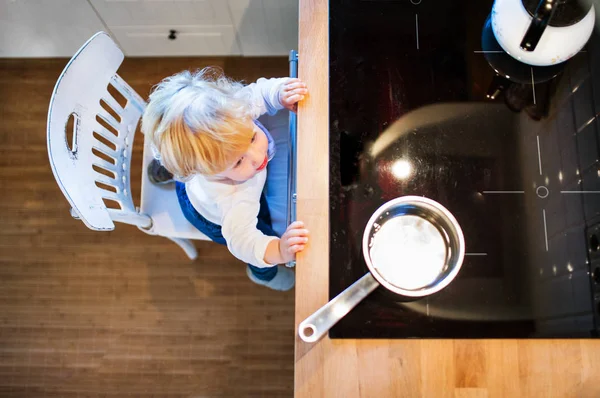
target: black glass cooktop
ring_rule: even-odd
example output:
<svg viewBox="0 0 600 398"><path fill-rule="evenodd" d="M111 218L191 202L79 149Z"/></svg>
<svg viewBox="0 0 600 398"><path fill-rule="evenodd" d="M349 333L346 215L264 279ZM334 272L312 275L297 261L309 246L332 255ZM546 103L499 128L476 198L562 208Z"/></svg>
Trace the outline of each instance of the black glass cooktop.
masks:
<svg viewBox="0 0 600 398"><path fill-rule="evenodd" d="M426 298L407 302L379 287L329 331L332 338L415 338L425 337L470 338L597 337L600 306L600 187L598 115L600 111L600 38L595 32L583 51L555 70L529 68L533 79L509 78L513 67L503 62L488 23L492 0L433 0L330 0L330 295L331 299L368 272L361 251L362 232L372 213L387 200L406 195L421 195L437 201L455 215L465 235L466 255L459 275L443 290ZM516 76L528 72L521 67Z"/></svg>

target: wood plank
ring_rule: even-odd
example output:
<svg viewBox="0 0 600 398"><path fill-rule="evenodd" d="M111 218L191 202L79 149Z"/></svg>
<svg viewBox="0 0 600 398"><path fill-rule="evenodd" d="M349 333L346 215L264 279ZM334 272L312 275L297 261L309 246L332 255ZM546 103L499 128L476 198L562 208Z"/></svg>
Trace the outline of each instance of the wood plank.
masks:
<svg viewBox="0 0 600 398"><path fill-rule="evenodd" d="M179 247L164 238L146 235L134 227L118 224L112 233L91 231L70 216L68 204L54 180L48 161L46 145L46 118L51 91L68 59L8 59L0 61L0 184L3 194L0 204L0 368L0 396L21 397L182 397L197 396L226 397L241 396L284 397L293 395L293 330L294 294L271 291L248 282L243 264L230 255L227 248L210 242L196 242L200 259L191 263ZM222 67L229 76L249 82L264 77L288 75L287 58L127 58L118 72L146 99L152 86L165 77L185 69L214 65ZM143 141L139 135L134 143L133 164L140 165ZM139 196L141 171L139 166L132 171L133 194Z"/></svg>
<svg viewBox="0 0 600 398"><path fill-rule="evenodd" d="M521 393L521 384L518 382L520 373L518 340L489 340L485 342L486 348L487 390L490 398L496 397L500 398L509 396L514 397L524 396Z"/></svg>
<svg viewBox="0 0 600 398"><path fill-rule="evenodd" d="M487 367L485 355L485 342L474 340L454 340L454 355L455 381L454 385L458 388L475 388L486 387L487 383Z"/></svg>
<svg viewBox="0 0 600 398"><path fill-rule="evenodd" d="M297 165L299 171L297 179L297 218L303 221L311 233L310 240L304 252L297 255L296 278L296 305L295 322L296 326L310 314L328 301L328 255L329 249L328 232L328 85L327 0L301 0L299 14L299 52L298 75L307 85L309 93L298 107L298 132ZM300 340L296 331L295 370L295 397L321 397L327 394L338 395L339 389L346 397L357 396L358 358L352 343L345 343L341 346L335 345L327 338L315 345L306 344ZM339 383L346 379L351 383Z"/></svg>

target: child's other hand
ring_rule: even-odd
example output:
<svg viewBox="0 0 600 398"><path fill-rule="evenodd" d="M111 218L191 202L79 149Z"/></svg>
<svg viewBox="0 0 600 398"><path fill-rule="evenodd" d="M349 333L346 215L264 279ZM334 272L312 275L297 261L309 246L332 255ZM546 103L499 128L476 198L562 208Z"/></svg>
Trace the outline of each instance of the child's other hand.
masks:
<svg viewBox="0 0 600 398"><path fill-rule="evenodd" d="M290 78L287 82L282 85L280 91L279 95L281 104L287 109L291 111L296 112L297 108L297 102L303 99L306 94L308 94L308 90L306 84L297 78Z"/></svg>
<svg viewBox="0 0 600 398"><path fill-rule="evenodd" d="M286 263L294 260L297 252L303 251L308 240L309 231L304 228L304 223L300 221L296 221L289 225L285 232L280 239L280 254L283 260L282 262Z"/></svg>

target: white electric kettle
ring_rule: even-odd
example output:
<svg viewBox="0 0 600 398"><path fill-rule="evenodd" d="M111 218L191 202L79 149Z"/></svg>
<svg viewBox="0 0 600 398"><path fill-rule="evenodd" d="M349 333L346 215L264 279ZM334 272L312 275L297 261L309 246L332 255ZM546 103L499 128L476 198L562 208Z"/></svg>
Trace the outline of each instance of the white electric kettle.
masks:
<svg viewBox="0 0 600 398"><path fill-rule="evenodd" d="M595 13L594 6L588 6L581 4L576 0L495 0L492 10L491 17L493 33L501 47L510 55L519 61L533 66L545 66L557 64L565 61L579 52L587 42L592 33L595 20Z"/></svg>

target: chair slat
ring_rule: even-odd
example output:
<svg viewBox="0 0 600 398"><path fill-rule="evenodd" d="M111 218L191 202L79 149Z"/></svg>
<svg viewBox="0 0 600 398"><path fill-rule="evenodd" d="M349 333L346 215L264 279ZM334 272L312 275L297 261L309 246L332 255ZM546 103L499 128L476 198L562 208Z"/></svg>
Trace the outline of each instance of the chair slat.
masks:
<svg viewBox="0 0 600 398"><path fill-rule="evenodd" d="M118 152L114 150L104 143L98 140L97 139L95 143L93 146L95 149L117 160L119 155Z"/></svg>
<svg viewBox="0 0 600 398"><path fill-rule="evenodd" d="M96 156L94 160L93 159L93 164L100 167L108 170L118 175L118 170L117 166Z"/></svg>
<svg viewBox="0 0 600 398"><path fill-rule="evenodd" d="M139 111L142 114L146 106L146 103L139 94L132 89L117 73L111 79L110 83L129 101L133 103Z"/></svg>
<svg viewBox="0 0 600 398"><path fill-rule="evenodd" d="M120 116L123 114L123 109L121 106L108 91L107 91L103 97L102 98L108 105L111 108Z"/></svg>
<svg viewBox="0 0 600 398"><path fill-rule="evenodd" d="M118 180L98 173L98 175L95 179L97 182L114 187L117 189L117 193L119 193L121 189L118 185Z"/></svg>
<svg viewBox="0 0 600 398"><path fill-rule="evenodd" d="M118 194L110 192L111 191L102 190L102 198L115 201L119 203L122 208L124 207L121 201L122 199Z"/></svg>
<svg viewBox="0 0 600 398"><path fill-rule="evenodd" d="M120 123L111 115L103 109L102 108L98 114L98 116L101 118L108 124L118 132L119 130Z"/></svg>

